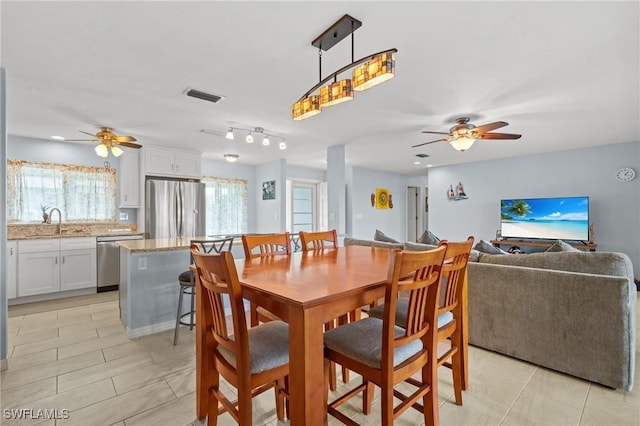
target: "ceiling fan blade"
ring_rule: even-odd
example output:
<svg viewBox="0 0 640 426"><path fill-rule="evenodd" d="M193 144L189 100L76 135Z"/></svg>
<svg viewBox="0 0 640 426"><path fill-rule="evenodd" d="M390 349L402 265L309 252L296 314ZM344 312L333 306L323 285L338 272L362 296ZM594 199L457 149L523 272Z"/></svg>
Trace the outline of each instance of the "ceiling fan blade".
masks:
<svg viewBox="0 0 640 426"><path fill-rule="evenodd" d="M137 139L131 136L117 136L116 135L115 140L120 143L125 142L133 142L137 140Z"/></svg>
<svg viewBox="0 0 640 426"><path fill-rule="evenodd" d="M499 121L497 122L491 123L479 126L474 128L473 131L476 132L480 133L484 133L500 128L504 127L508 125L508 123L503 121Z"/></svg>
<svg viewBox="0 0 640 426"><path fill-rule="evenodd" d="M139 149L143 146L135 143L125 142L119 142L118 144L121 146L127 147L130 148Z"/></svg>
<svg viewBox="0 0 640 426"><path fill-rule="evenodd" d="M422 131L422 133L437 134L441 134L446 135L450 134L447 132L443 132L427 131Z"/></svg>
<svg viewBox="0 0 640 426"><path fill-rule="evenodd" d="M498 133L484 133L480 135L478 135L478 139L519 139L522 135L518 134Z"/></svg>
<svg viewBox="0 0 640 426"><path fill-rule="evenodd" d="M70 141L74 142L79 141L86 141L99 142L99 140L97 139L89 139L91 140L83 139L65 139L65 141Z"/></svg>
<svg viewBox="0 0 640 426"><path fill-rule="evenodd" d="M425 145L442 141L446 141L449 139L440 139L432 141L431 141L415 145L412 146L412 148L419 147Z"/></svg>
<svg viewBox="0 0 640 426"><path fill-rule="evenodd" d="M89 133L84 131L80 131L80 133L83 133L91 136L95 138L96 138L98 137L94 134Z"/></svg>

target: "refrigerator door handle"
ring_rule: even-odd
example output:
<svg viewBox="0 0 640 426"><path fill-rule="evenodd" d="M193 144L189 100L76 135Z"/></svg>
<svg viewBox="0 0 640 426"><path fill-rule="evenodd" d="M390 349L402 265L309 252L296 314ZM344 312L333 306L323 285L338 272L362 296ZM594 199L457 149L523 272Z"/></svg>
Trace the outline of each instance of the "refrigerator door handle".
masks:
<svg viewBox="0 0 640 426"><path fill-rule="evenodd" d="M177 187L177 215L176 213L177 221L177 227L176 225L177 233L177 237L183 237L183 226L184 222L183 213L183 184L179 183Z"/></svg>

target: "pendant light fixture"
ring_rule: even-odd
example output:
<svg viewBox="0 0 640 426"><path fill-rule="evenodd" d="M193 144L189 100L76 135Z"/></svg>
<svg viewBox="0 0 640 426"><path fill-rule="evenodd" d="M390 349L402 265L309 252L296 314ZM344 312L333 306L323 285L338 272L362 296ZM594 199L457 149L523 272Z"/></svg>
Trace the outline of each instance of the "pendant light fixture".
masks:
<svg viewBox="0 0 640 426"><path fill-rule="evenodd" d="M354 31L361 26L362 22L346 14L314 40L311 44L319 49L319 82L305 93L300 99L293 104L292 111L292 118L297 122L321 113L322 108L339 104L353 99L355 91L362 91L393 78L395 74L395 55L398 50L394 48L363 57L358 60L354 60ZM330 74L326 77L322 78L322 50L326 51L349 35L351 35L351 63ZM338 75L354 68L351 79L344 79L338 80ZM332 79L333 83L323 86ZM312 94L319 89L319 95Z"/></svg>

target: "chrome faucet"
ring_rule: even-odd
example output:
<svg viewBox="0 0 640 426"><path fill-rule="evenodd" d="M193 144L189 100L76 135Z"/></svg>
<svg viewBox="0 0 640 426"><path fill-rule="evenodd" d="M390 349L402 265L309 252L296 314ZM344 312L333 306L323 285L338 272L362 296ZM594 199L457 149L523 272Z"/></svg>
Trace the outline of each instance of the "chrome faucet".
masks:
<svg viewBox="0 0 640 426"><path fill-rule="evenodd" d="M63 234L62 233L61 216L61 211L57 208L54 207L49 211L47 220L46 221L47 224L51 224L51 220L52 214L55 210L56 211L58 212L58 215L59 235Z"/></svg>

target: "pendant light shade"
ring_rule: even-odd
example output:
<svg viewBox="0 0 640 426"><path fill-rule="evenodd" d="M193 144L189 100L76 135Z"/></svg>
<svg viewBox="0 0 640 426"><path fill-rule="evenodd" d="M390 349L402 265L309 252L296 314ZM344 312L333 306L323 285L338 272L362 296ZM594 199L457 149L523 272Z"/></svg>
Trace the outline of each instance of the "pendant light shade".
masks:
<svg viewBox="0 0 640 426"><path fill-rule="evenodd" d="M95 147L95 151L98 156L104 158L106 158L108 155L108 150L107 146L101 143Z"/></svg>
<svg viewBox="0 0 640 426"><path fill-rule="evenodd" d="M114 145L115 146L111 146L111 150L112 154L116 157L118 157L123 154L124 151L120 148L119 147Z"/></svg>
<svg viewBox="0 0 640 426"><path fill-rule="evenodd" d="M465 151L471 147L475 141L475 139L466 137L458 137L458 138L451 141L450 142L451 146L455 149L459 151Z"/></svg>
<svg viewBox="0 0 640 426"><path fill-rule="evenodd" d="M234 136L233 129L231 128L227 131L226 135L226 139L230 140L234 140Z"/></svg>
<svg viewBox="0 0 640 426"><path fill-rule="evenodd" d="M377 55L363 65L358 67L353 70L353 90L358 91L363 91L388 80L395 76L395 55L392 53L384 53Z"/></svg>
<svg viewBox="0 0 640 426"><path fill-rule="evenodd" d="M343 102L353 100L353 91L351 79L345 79L333 83L327 86L320 88L319 95L319 101L320 107L326 107L335 105Z"/></svg>
<svg viewBox="0 0 640 426"><path fill-rule="evenodd" d="M319 97L316 95L312 95L304 98L300 100L293 105L292 112L292 118L297 121L305 119L311 117L320 113L321 111L319 103Z"/></svg>

